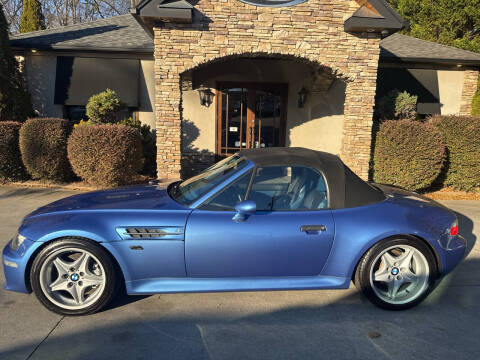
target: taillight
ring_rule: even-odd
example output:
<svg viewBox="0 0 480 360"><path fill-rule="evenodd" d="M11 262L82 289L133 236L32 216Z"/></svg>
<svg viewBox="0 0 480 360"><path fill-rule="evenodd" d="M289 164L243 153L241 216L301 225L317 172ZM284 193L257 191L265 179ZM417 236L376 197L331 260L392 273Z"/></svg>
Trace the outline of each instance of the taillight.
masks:
<svg viewBox="0 0 480 360"><path fill-rule="evenodd" d="M450 231L450 235L453 236L457 236L459 231L459 228L457 223L456 223L451 227Z"/></svg>

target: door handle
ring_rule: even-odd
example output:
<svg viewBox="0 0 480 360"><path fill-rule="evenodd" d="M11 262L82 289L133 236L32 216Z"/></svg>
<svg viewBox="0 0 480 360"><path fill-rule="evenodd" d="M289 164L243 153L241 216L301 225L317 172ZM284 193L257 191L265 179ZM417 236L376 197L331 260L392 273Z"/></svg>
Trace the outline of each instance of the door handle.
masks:
<svg viewBox="0 0 480 360"><path fill-rule="evenodd" d="M327 231L327 229L325 225L303 225L305 226L301 226L301 231L306 233L309 234L318 234L319 232L323 232Z"/></svg>

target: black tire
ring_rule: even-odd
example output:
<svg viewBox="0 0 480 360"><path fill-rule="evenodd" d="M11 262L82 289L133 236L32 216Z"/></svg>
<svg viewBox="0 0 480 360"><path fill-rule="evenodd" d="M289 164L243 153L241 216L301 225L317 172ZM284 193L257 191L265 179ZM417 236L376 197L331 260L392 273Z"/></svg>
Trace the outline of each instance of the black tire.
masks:
<svg viewBox="0 0 480 360"><path fill-rule="evenodd" d="M424 300L430 293L434 289L435 283L438 277L438 271L436 261L434 255L428 245L416 238L405 236L401 238L391 238L380 242L373 246L361 259L357 267L353 281L356 287L374 304L381 308L395 311L406 310L416 306ZM410 302L403 304L393 304L385 301L376 294L370 282L370 272L375 260L378 256L391 247L405 245L415 248L421 252L427 260L429 268L429 276L427 282L427 286L419 296Z"/></svg>
<svg viewBox="0 0 480 360"><path fill-rule="evenodd" d="M60 315L73 316L89 315L97 312L103 309L114 299L118 292L121 284L120 277L116 265L108 253L93 241L74 238L66 238L52 242L43 248L35 258L31 267L30 276L32 289L39 300L46 308ZM45 295L40 282L40 271L43 264L51 254L63 249L71 248L73 247L88 251L96 257L100 262L105 272L106 284L101 295L95 302L84 308L76 310L63 308L54 303L49 299Z"/></svg>

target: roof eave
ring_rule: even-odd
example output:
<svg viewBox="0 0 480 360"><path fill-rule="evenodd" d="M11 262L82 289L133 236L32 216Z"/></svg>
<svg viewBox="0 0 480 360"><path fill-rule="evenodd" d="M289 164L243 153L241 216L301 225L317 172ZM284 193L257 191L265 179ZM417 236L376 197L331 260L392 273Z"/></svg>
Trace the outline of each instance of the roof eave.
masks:
<svg viewBox="0 0 480 360"><path fill-rule="evenodd" d="M390 35L405 28L409 24L406 22L400 22L395 19L391 18L390 19L386 18L365 18L352 16L345 21L344 26L344 30L347 32L363 32L382 33L386 30Z"/></svg>
<svg viewBox="0 0 480 360"><path fill-rule="evenodd" d="M409 26L409 23L400 16L385 0L369 0L369 2L378 12L380 16L375 18L358 16L357 12L345 21L344 26L345 31L353 33L358 32L382 33L384 35L390 35ZM389 34L385 34L386 31Z"/></svg>
<svg viewBox="0 0 480 360"><path fill-rule="evenodd" d="M395 57L381 56L381 62L386 63L413 63L428 64L451 65L471 66L476 67L480 67L480 60L462 59L436 59L420 57Z"/></svg>
<svg viewBox="0 0 480 360"><path fill-rule="evenodd" d="M137 7L130 10L131 14L135 16L142 21L145 20L150 20L170 22L175 22L188 23L192 22L193 16L193 6L187 2L182 0L173 1L173 2L165 4L161 1L155 1L147 0L141 2Z"/></svg>
<svg viewBox="0 0 480 360"><path fill-rule="evenodd" d="M147 55L152 55L154 51L152 47L151 49L145 48L122 48L106 47L98 48L100 47L82 46L61 46L31 45L26 45L24 46L12 44L11 46L12 50L17 51L31 50L46 51L81 51L103 53L129 53Z"/></svg>

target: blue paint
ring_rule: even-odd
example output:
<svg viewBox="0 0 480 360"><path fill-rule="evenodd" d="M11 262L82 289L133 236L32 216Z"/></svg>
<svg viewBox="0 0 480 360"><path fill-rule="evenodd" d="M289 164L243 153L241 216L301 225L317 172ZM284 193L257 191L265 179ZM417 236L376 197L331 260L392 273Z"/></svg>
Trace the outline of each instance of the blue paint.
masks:
<svg viewBox="0 0 480 360"><path fill-rule="evenodd" d="M253 204L245 203L233 211L207 211L200 208L201 203L255 166L249 163L188 207L175 202L165 190L152 185L88 193L61 200L36 210L24 219L18 231L28 239L15 252L7 245L3 251L3 263L7 290L28 292L25 281L28 262L32 261L32 257L46 242L68 236L81 237L95 241L109 251L120 266L130 294L143 294L177 292L232 291L347 288L356 265L364 253L376 243L391 236L412 235L424 239L435 251L438 257L442 276L450 272L463 258L466 246L465 240L459 236L450 236L449 231L456 218L452 212L437 203L421 198L415 194L389 189L386 200L375 204L349 209L305 211L253 211ZM146 229L162 229L166 233L159 237L144 239L129 239L126 228L138 228ZM238 212L245 215L241 222L233 220Z"/></svg>

